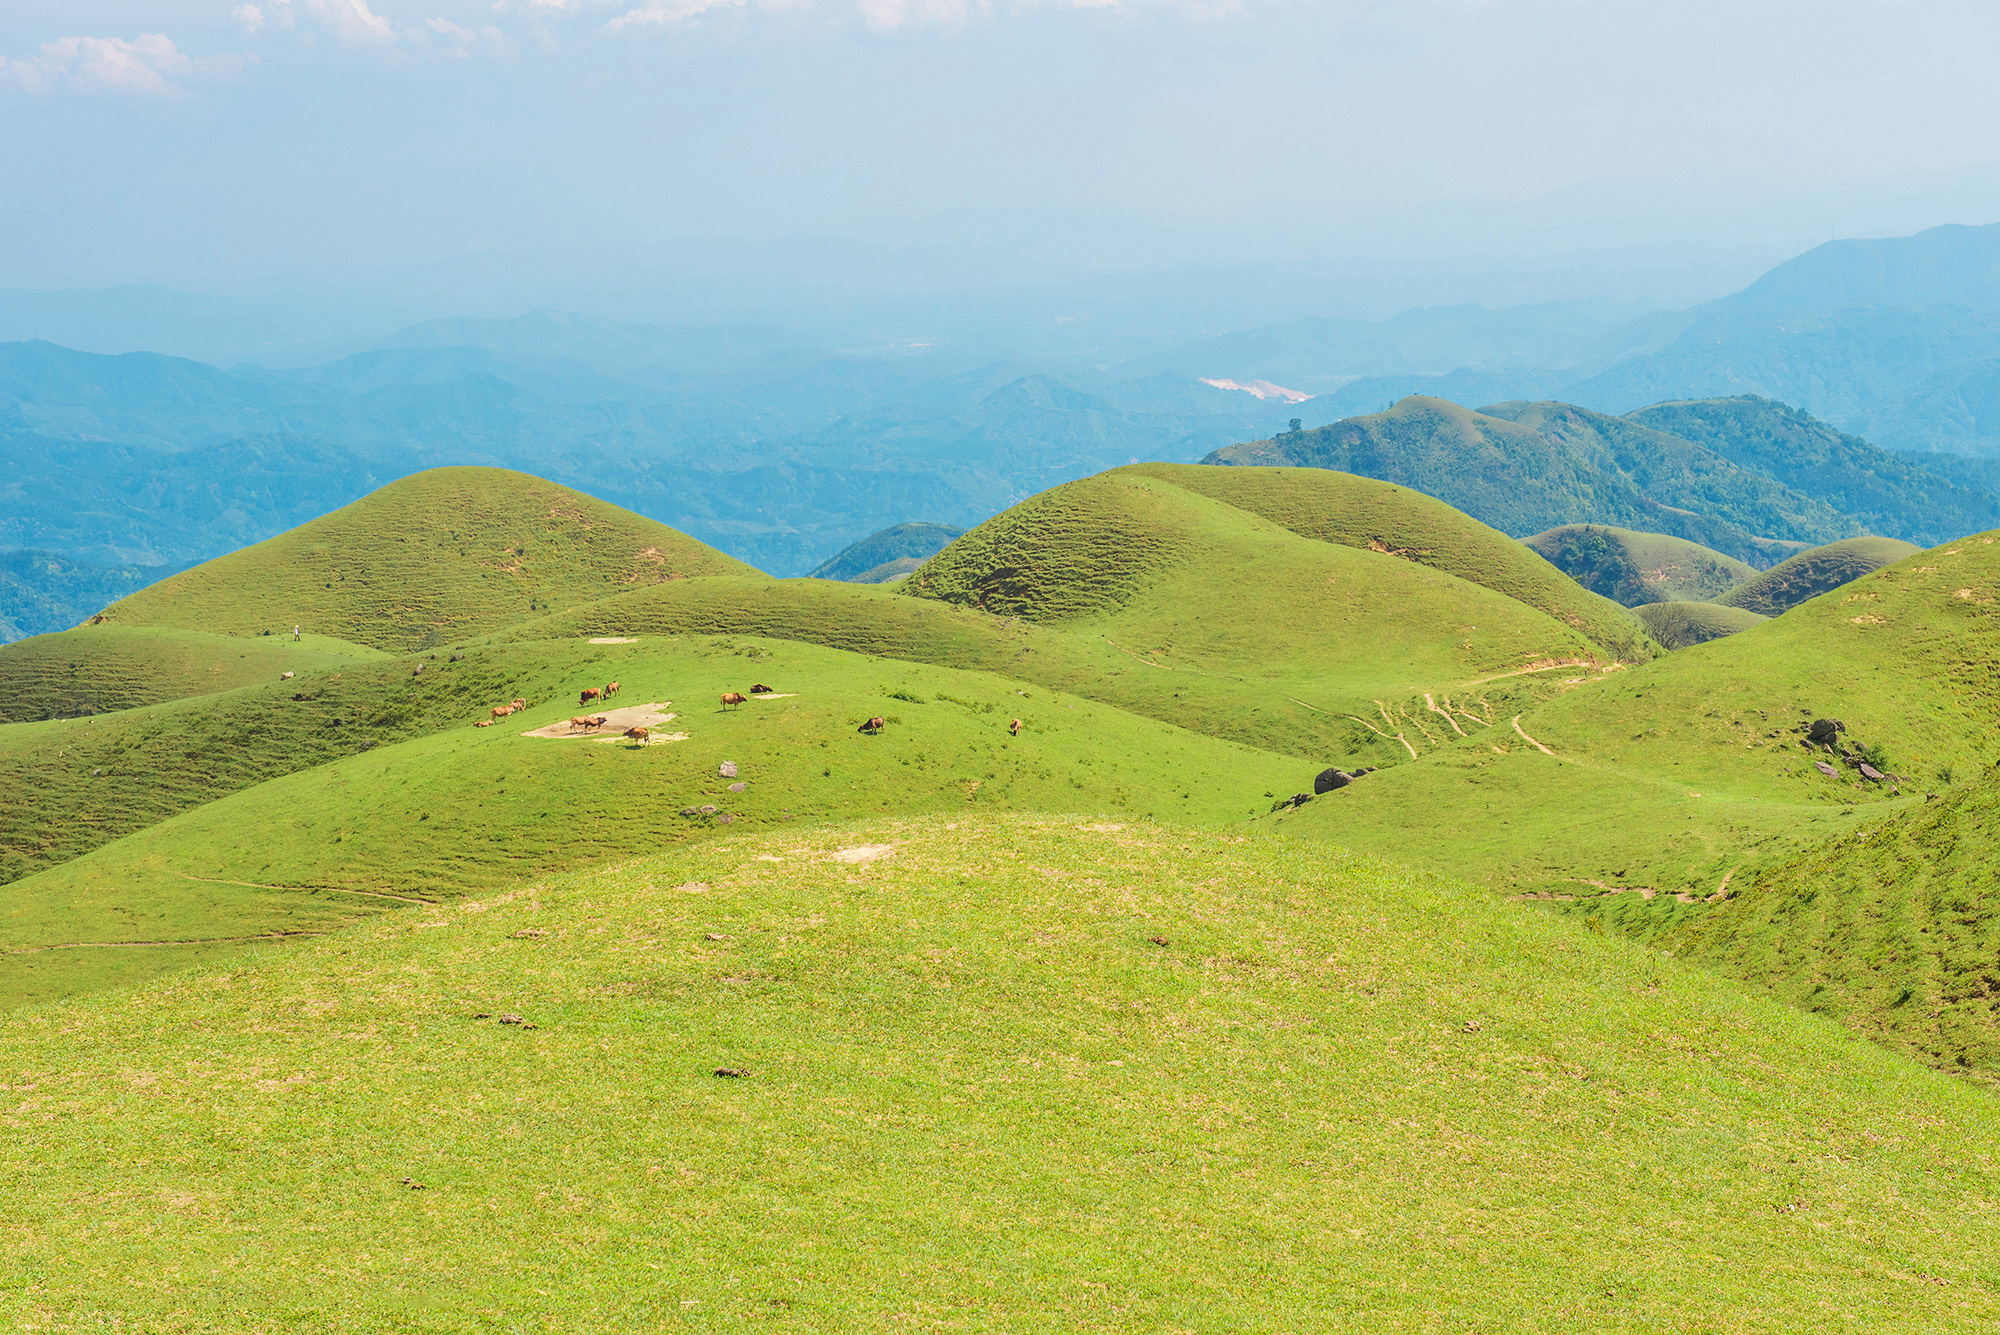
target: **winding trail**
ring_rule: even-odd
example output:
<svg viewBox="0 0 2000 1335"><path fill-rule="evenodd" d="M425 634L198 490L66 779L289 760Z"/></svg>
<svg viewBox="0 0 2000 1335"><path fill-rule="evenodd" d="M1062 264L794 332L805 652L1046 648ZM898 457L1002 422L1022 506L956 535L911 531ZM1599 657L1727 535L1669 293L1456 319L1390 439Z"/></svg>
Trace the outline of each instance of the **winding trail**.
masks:
<svg viewBox="0 0 2000 1335"><path fill-rule="evenodd" d="M1520 715L1516 715L1512 721L1512 729L1529 744L1547 755L1555 756L1555 752L1525 732L1520 725Z"/></svg>

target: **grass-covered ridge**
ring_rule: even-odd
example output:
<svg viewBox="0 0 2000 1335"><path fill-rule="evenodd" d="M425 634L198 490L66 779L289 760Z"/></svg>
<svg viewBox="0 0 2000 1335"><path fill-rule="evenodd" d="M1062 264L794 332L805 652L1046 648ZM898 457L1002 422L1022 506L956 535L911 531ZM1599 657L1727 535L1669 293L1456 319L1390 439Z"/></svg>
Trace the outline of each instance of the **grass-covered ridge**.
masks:
<svg viewBox="0 0 2000 1335"><path fill-rule="evenodd" d="M1627 607L1666 602L1711 601L1759 573L1756 567L1684 539L1596 524L1563 526L1523 539L1523 543L1584 588Z"/></svg>
<svg viewBox="0 0 2000 1335"><path fill-rule="evenodd" d="M601 598L622 588L703 575L753 575L755 570L664 525L545 480L500 469L458 467L429 470L387 485L351 505L266 541L186 571L114 604L102 615L116 626L166 626L243 636L287 634L295 627L387 650L426 649L503 627L542 612Z"/></svg>
<svg viewBox="0 0 2000 1335"><path fill-rule="evenodd" d="M1911 543L1877 536L1862 536L1802 551L1732 589L1713 601L1773 617L1872 571L1901 560L1920 550Z"/></svg>
<svg viewBox="0 0 2000 1335"><path fill-rule="evenodd" d="M1658 642L1669 649L1682 649L1749 629L1768 619L1764 615L1741 608L1703 601L1665 601L1645 604L1635 608L1634 613Z"/></svg>
<svg viewBox="0 0 2000 1335"><path fill-rule="evenodd" d="M1393 867L1287 843L1116 821L946 816L771 833L386 918L338 938L0 1022L0 1056L18 1095L0 1115L19 1153L4 1158L9 1320L46 1329L471 1330L527 1312L541 1330L874 1329L911 1322L967 1329L1971 1331L1993 1324L2000 1117L1988 1099L1809 1018L1660 957Z"/></svg>
<svg viewBox="0 0 2000 1335"><path fill-rule="evenodd" d="M246 638L170 628L99 625L21 640L0 648L0 724L108 713L255 684L279 682L285 673L307 673L385 657L383 651L321 635Z"/></svg>

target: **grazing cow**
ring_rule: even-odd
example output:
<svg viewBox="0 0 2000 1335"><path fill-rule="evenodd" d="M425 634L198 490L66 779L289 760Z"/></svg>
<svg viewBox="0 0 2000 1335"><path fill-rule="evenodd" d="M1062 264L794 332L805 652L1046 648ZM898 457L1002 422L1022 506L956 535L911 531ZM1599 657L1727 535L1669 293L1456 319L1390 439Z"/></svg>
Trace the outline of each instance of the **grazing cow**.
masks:
<svg viewBox="0 0 2000 1335"><path fill-rule="evenodd" d="M593 701L601 698L603 693L600 687L587 687L580 692L579 705L586 705Z"/></svg>
<svg viewBox="0 0 2000 1335"><path fill-rule="evenodd" d="M623 735L638 744L644 745L650 737L650 729L643 726L634 726L626 730Z"/></svg>
<svg viewBox="0 0 2000 1335"><path fill-rule="evenodd" d="M616 681L611 681L603 687L603 696L607 698L617 693L620 688L620 683Z"/></svg>
<svg viewBox="0 0 2000 1335"><path fill-rule="evenodd" d="M1022 727L1022 721L1017 717L1011 720L1009 726L1010 735L1018 737Z"/></svg>
<svg viewBox="0 0 2000 1335"><path fill-rule="evenodd" d="M574 716L568 721L571 731L579 731L587 729L594 725L590 716Z"/></svg>
<svg viewBox="0 0 2000 1335"><path fill-rule="evenodd" d="M511 705L505 705L492 707L491 712L492 717L496 719L505 717L515 712L515 706Z"/></svg>
<svg viewBox="0 0 2000 1335"><path fill-rule="evenodd" d="M869 718L858 731L870 734L877 734L886 727L886 721L883 717L878 716Z"/></svg>
<svg viewBox="0 0 2000 1335"><path fill-rule="evenodd" d="M726 707L734 707L739 706L746 701L747 697L737 692L726 692L721 695L721 704Z"/></svg>
<svg viewBox="0 0 2000 1335"><path fill-rule="evenodd" d="M510 709L515 712L521 711L527 709L527 702L523 699L518 698L510 702Z"/></svg>
<svg viewBox="0 0 2000 1335"><path fill-rule="evenodd" d="M750 688L750 694L755 695L774 694L773 688L767 685L759 683L760 684L753 684Z"/></svg>

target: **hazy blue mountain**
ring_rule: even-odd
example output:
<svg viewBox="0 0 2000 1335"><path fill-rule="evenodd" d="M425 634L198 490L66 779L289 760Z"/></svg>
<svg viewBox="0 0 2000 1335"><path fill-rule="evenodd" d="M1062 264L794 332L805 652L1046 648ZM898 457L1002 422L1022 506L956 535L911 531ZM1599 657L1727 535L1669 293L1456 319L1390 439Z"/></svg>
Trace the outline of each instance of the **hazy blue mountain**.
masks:
<svg viewBox="0 0 2000 1335"><path fill-rule="evenodd" d="M80 624L105 606L176 571L176 566L104 566L81 562L46 551L0 551L0 643L66 629Z"/></svg>
<svg viewBox="0 0 2000 1335"><path fill-rule="evenodd" d="M967 530L955 527L923 522L907 522L882 529L852 544L810 573L813 578L860 582L877 582L892 576L880 574L885 568L909 562L908 569L940 551ZM906 569L897 569L894 574L908 573Z"/></svg>

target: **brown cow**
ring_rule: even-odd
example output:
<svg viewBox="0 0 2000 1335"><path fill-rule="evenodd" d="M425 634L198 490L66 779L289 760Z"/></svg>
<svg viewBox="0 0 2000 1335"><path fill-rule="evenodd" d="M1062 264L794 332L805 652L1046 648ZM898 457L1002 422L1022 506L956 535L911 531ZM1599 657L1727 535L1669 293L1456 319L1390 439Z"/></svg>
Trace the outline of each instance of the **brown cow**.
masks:
<svg viewBox="0 0 2000 1335"><path fill-rule="evenodd" d="M733 707L739 706L746 701L747 697L737 692L725 692L720 697L722 706Z"/></svg>
<svg viewBox="0 0 2000 1335"><path fill-rule="evenodd" d="M492 719L475 721L474 726L478 728L486 728L491 726Z"/></svg>
<svg viewBox="0 0 2000 1335"><path fill-rule="evenodd" d="M491 712L491 716L496 719L506 717L516 711L513 705L493 706Z"/></svg>
<svg viewBox="0 0 2000 1335"><path fill-rule="evenodd" d="M611 681L603 687L603 696L607 698L617 693L620 688L620 683L616 681Z"/></svg>
<svg viewBox="0 0 2000 1335"><path fill-rule="evenodd" d="M872 734L878 733L886 727L886 721L883 717L877 716L869 719L858 729L862 732Z"/></svg>
<svg viewBox="0 0 2000 1335"><path fill-rule="evenodd" d="M753 695L774 694L773 688L767 685L759 683L751 685L750 692Z"/></svg>
<svg viewBox="0 0 2000 1335"><path fill-rule="evenodd" d="M1022 727L1022 722L1018 717L1012 719L1009 725L1010 735L1018 737Z"/></svg>
<svg viewBox="0 0 2000 1335"><path fill-rule="evenodd" d="M640 745L645 745L650 737L650 729L643 726L635 726L627 729L623 735Z"/></svg>
<svg viewBox="0 0 2000 1335"><path fill-rule="evenodd" d="M510 704L510 709L515 712L519 712L527 709L527 703L524 699L516 698Z"/></svg>
<svg viewBox="0 0 2000 1335"><path fill-rule="evenodd" d="M586 705L594 700L600 699L603 693L600 687L587 687L580 692L579 705Z"/></svg>
<svg viewBox="0 0 2000 1335"><path fill-rule="evenodd" d="M571 731L580 731L588 729L594 726L594 719L589 716L574 716L568 721Z"/></svg>

